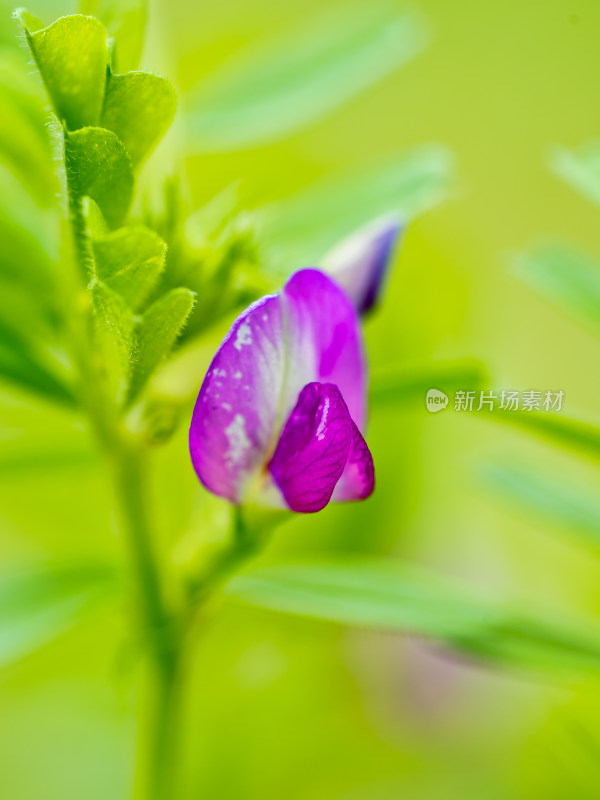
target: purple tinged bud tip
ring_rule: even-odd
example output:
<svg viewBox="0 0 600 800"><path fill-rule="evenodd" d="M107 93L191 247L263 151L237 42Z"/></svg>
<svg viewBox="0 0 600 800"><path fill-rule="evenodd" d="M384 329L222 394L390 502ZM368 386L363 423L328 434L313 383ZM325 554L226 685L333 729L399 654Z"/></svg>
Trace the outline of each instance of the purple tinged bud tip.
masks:
<svg viewBox="0 0 600 800"><path fill-rule="evenodd" d="M346 292L353 302L359 313L364 314L375 305L382 289L389 266L392 262L395 248L403 229L398 218L394 215L386 215L375 220L364 226L336 245L323 259L323 268Z"/></svg>

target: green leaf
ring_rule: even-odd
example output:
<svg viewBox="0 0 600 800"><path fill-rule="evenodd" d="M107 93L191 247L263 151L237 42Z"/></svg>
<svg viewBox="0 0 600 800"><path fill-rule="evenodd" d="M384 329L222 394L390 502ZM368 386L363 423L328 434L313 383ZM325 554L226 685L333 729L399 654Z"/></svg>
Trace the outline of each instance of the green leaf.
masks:
<svg viewBox="0 0 600 800"><path fill-rule="evenodd" d="M0 321L0 376L14 383L27 390L40 395L45 399L64 404L75 405L75 398L61 366L48 354L28 341L23 335L8 327L4 322Z"/></svg>
<svg viewBox="0 0 600 800"><path fill-rule="evenodd" d="M88 127L65 135L65 155L68 181L71 191L79 197L89 196L97 203L110 227L114 228L121 224L127 214L133 196L134 180L131 161L121 141L113 132L102 128Z"/></svg>
<svg viewBox="0 0 600 800"><path fill-rule="evenodd" d="M572 620L560 622L552 615L540 617L484 600L449 582L443 581L431 574L399 564L386 562L368 561L337 564L314 564L277 566L254 571L234 579L226 589L227 594L259 607L349 625L376 629L395 630L435 639L465 655L497 666L538 670L547 672L586 673L600 671L600 631L595 624L574 624Z"/></svg>
<svg viewBox="0 0 600 800"><path fill-rule="evenodd" d="M46 350L58 350L61 346L60 336L61 308L50 287L46 287L39 281L34 292L28 280L14 281L0 271L0 328L5 328L15 332L15 334L33 345L38 345ZM0 251L0 258L4 255Z"/></svg>
<svg viewBox="0 0 600 800"><path fill-rule="evenodd" d="M600 426L587 421L566 416L562 413L554 413L530 411L510 411L510 412L486 415L486 420L508 424L536 435L543 439L560 445L570 450L579 451L595 459L600 459Z"/></svg>
<svg viewBox="0 0 600 800"><path fill-rule="evenodd" d="M109 74L105 102L101 122L102 126L111 130L120 138L131 158L132 164L136 167L149 154L164 134L173 120L177 103L175 92L167 80L161 77L143 72L132 72L124 74Z"/></svg>
<svg viewBox="0 0 600 800"><path fill-rule="evenodd" d="M591 545L597 550L600 546L600 503L597 499L575 487L566 485L564 475L560 480L539 472L539 468L533 466L528 469L500 463L484 465L481 473L484 481L504 498L553 525L560 525L569 531L577 540Z"/></svg>
<svg viewBox="0 0 600 800"><path fill-rule="evenodd" d="M101 282L95 282L91 289L92 299L96 322L96 337L97 343L96 356L99 368L113 396L119 404L125 399L130 383L132 354L134 345L134 314L121 296Z"/></svg>
<svg viewBox="0 0 600 800"><path fill-rule="evenodd" d="M166 248L166 244L156 233L142 226L121 228L93 242L96 270L99 279L124 298L128 305L137 312L155 285L164 267Z"/></svg>
<svg viewBox="0 0 600 800"><path fill-rule="evenodd" d="M406 222L440 202L447 193L453 181L453 156L446 148L436 145L428 145L397 155L355 173L346 173L320 182L286 200L265 209L264 238L267 245L271 245L280 270L289 270L291 264L319 263L324 254L335 244L354 230L377 216L394 211Z"/></svg>
<svg viewBox="0 0 600 800"><path fill-rule="evenodd" d="M95 16L102 21L114 42L112 57L112 64L115 71L124 72L134 70L138 67L143 48L144 36L148 13L146 0L81 0L80 7L81 13Z"/></svg>
<svg viewBox="0 0 600 800"><path fill-rule="evenodd" d="M100 117L104 96L107 66L109 59L106 31L100 22L92 17L77 15L62 17L48 27L39 29L32 17L20 10L17 15L55 111L60 120L65 122L69 130L96 125Z"/></svg>
<svg viewBox="0 0 600 800"><path fill-rule="evenodd" d="M3 100L10 98L18 107L20 111L29 121L32 125L40 131L47 125L47 112L46 103L40 96L38 81L30 71L23 69L23 59L20 52L16 52L12 49L0 49L0 92Z"/></svg>
<svg viewBox="0 0 600 800"><path fill-rule="evenodd" d="M581 145L573 151L562 148L556 149L550 156L550 166L557 174L583 196L600 207L600 141L596 140Z"/></svg>
<svg viewBox="0 0 600 800"><path fill-rule="evenodd" d="M130 392L130 401L136 398L152 374L169 353L174 345L191 312L195 299L195 293L182 287L171 290L151 305L144 314L138 327L136 340L137 347Z"/></svg>
<svg viewBox="0 0 600 800"><path fill-rule="evenodd" d="M25 443L19 438L8 443L4 442L0 456L0 474L6 477L14 478L19 473L29 477L41 473L41 479L44 480L44 473L54 475L60 470L72 471L77 470L79 476L84 469L97 468L100 464L97 450L88 442L59 441L57 436L57 440L33 446L29 443Z"/></svg>
<svg viewBox="0 0 600 800"><path fill-rule="evenodd" d="M186 120L191 146L204 151L226 151L271 141L307 126L352 99L417 54L423 47L425 40L423 26L413 15L399 15L392 7L375 2L370 4L346 4L341 18L339 10L315 19L301 27L296 24L287 31L281 31L273 42L260 42L202 83L189 99Z"/></svg>
<svg viewBox="0 0 600 800"><path fill-rule="evenodd" d="M20 480L19 472L26 480L30 474L35 481L37 472L43 473L37 477L45 481L44 473L52 473L55 469L78 470L85 468L92 470L102 467L100 453L89 430L81 425L81 415L70 407L53 404L40 404L39 398L14 392L13 387L7 387L0 391L0 415L2 419L2 446L0 450L0 472L2 480Z"/></svg>
<svg viewBox="0 0 600 800"><path fill-rule="evenodd" d="M51 641L77 624L98 607L100 603L113 595L116 588L116 576L114 570L100 565L82 565L70 567L53 568L48 567L11 574L6 574L0 578L0 666L4 667L27 655Z"/></svg>
<svg viewBox="0 0 600 800"><path fill-rule="evenodd" d="M514 268L517 275L528 284L567 311L579 321L594 329L596 333L600 332L600 264L566 245L547 244L530 253L521 254L515 261Z"/></svg>
<svg viewBox="0 0 600 800"><path fill-rule="evenodd" d="M456 360L415 366L397 365L390 365L373 370L370 382L370 399L373 404L382 407L389 405L395 407L407 403L419 403L424 405L426 392L433 387L447 393L455 389L472 390L482 388L487 381L487 374L482 364L473 360Z"/></svg>
<svg viewBox="0 0 600 800"><path fill-rule="evenodd" d="M37 85L32 76L24 72L22 63L12 55L0 52L0 101L3 123L0 127L0 160L4 161L41 206L48 207L54 203L59 188L54 166L51 143L47 122L47 112L44 102L40 99Z"/></svg>
<svg viewBox="0 0 600 800"><path fill-rule="evenodd" d="M0 195L0 273L5 276L10 276L14 281L36 286L43 292L49 291L56 273L56 260L59 248L59 226L57 216L54 209L40 208L30 193L16 175L2 163L0 158L0 184L2 188Z"/></svg>

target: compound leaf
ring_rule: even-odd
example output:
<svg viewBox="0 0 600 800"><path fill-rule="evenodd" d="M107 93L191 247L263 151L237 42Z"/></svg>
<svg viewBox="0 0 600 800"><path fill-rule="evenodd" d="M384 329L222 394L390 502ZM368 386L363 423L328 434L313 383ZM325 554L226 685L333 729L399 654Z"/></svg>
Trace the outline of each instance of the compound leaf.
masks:
<svg viewBox="0 0 600 800"><path fill-rule="evenodd" d="M130 307L135 311L139 310L156 283L164 267L166 248L164 241L154 232L143 226L121 228L93 242L96 270L98 278L123 297Z"/></svg>
<svg viewBox="0 0 600 800"><path fill-rule="evenodd" d="M121 224L127 214L133 195L134 181L131 160L123 144L114 132L99 127L86 127L65 136L65 154L68 180L71 191L79 197L89 196L97 203L110 227L114 228Z"/></svg>
<svg viewBox="0 0 600 800"><path fill-rule="evenodd" d="M169 291L149 307L139 322L136 339L136 355L130 391L130 400L135 399L151 375L169 353L188 318L195 300L195 294L186 288L181 287Z"/></svg>
<svg viewBox="0 0 600 800"><path fill-rule="evenodd" d="M152 150L170 126L176 110L176 95L169 82L163 78L146 72L131 72L123 74L109 74L104 107L101 122L102 126L113 131L124 144L134 166L138 165Z"/></svg>
<svg viewBox="0 0 600 800"><path fill-rule="evenodd" d="M100 22L92 17L77 15L62 17L48 27L39 27L40 23L24 11L18 11L17 15L57 116L71 130L98 124L102 108L106 81L106 73L109 57L106 31Z"/></svg>
<svg viewBox="0 0 600 800"><path fill-rule="evenodd" d="M96 282L92 287L91 291L96 323L96 336L97 344L96 355L100 369L111 392L118 402L124 401L130 383L132 351L134 344L134 314L121 296L101 282Z"/></svg>

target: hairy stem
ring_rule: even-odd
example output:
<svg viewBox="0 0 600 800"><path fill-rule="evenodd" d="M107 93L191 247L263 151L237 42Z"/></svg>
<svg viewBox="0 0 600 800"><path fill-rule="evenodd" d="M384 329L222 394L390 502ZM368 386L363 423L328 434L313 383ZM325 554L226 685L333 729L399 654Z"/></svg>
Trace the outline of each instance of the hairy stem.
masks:
<svg viewBox="0 0 600 800"><path fill-rule="evenodd" d="M86 289L95 272L92 247L80 197L67 188L69 225L71 233L74 268L70 337L72 357L78 373L81 400L96 436L110 464L121 517L121 525L129 546L145 647L148 657L148 712L140 726L140 742L136 775L136 797L140 800L168 800L175 796L173 788L178 720L180 670L184 637L180 629L179 619L170 610L166 602L162 577L153 548L154 538L147 504L149 495L146 479L147 447L125 430L115 403L104 391L102 379L96 369L93 350L93 323ZM88 302L79 302L85 296Z"/></svg>
<svg viewBox="0 0 600 800"><path fill-rule="evenodd" d="M178 618L168 610L152 544L153 539L147 506L147 492L144 467L146 460L144 451L136 445L112 452L115 482L121 510L123 526L128 538L134 567L147 648L150 658L149 691L149 714L140 733L140 740L144 745L144 752L139 753L136 795L140 800L163 800L174 796L173 789L177 734L183 637Z"/></svg>

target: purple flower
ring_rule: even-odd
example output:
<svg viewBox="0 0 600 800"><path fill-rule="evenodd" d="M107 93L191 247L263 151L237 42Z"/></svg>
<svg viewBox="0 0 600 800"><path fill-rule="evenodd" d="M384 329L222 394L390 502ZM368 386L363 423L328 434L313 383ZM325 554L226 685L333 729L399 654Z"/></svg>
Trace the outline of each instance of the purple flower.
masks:
<svg viewBox="0 0 600 800"><path fill-rule="evenodd" d="M395 247L402 231L402 227L396 215L387 215L372 221L336 245L324 258L322 263L323 269L337 281L345 290L361 314L371 309L377 300L389 265L391 263Z"/></svg>
<svg viewBox="0 0 600 800"><path fill-rule="evenodd" d="M263 297L243 312L233 324L213 360L202 385L193 413L189 439L192 462L200 480L208 490L235 503L290 509L299 512L317 512L330 502L365 499L374 489L373 459L360 432L366 417L366 368L358 316L346 294L328 277L316 269L305 269L293 274L279 294Z"/></svg>

